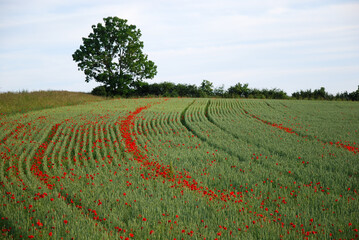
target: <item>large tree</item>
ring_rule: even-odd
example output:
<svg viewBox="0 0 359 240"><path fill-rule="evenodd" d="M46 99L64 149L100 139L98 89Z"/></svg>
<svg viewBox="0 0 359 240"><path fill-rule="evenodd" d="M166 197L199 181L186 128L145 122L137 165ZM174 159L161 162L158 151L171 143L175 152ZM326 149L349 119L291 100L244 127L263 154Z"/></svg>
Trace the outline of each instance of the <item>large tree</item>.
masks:
<svg viewBox="0 0 359 240"><path fill-rule="evenodd" d="M83 38L83 43L78 50L76 50L72 56L74 61L78 63L79 70L84 71L86 78L86 83L93 79L98 82L102 83L106 88L107 92L112 95L116 94L125 95L133 88L141 83L143 79L152 79L157 73L157 68L153 61L148 60L147 55L143 54L142 50L144 45L140 40L141 32L135 25L128 25L127 20L116 17L108 17L104 19L104 26L100 23L91 27L93 31L87 38Z"/></svg>

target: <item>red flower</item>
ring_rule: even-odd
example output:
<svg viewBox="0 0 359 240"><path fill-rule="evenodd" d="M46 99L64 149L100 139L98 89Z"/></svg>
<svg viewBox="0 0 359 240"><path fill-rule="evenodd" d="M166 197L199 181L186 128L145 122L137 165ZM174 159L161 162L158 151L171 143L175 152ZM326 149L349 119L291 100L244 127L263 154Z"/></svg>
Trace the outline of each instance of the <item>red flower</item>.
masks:
<svg viewBox="0 0 359 240"><path fill-rule="evenodd" d="M154 233L154 230L151 230L149 234L152 235L150 234Z"/></svg>
<svg viewBox="0 0 359 240"><path fill-rule="evenodd" d="M66 220L64 220L64 223L67 224L69 222Z"/></svg>
<svg viewBox="0 0 359 240"><path fill-rule="evenodd" d="M49 236L52 236L54 234L51 232L49 232Z"/></svg>
<svg viewBox="0 0 359 240"><path fill-rule="evenodd" d="M31 239L35 237L33 235L29 235L31 236L29 236L27 237Z"/></svg>
<svg viewBox="0 0 359 240"><path fill-rule="evenodd" d="M141 219L144 221L147 221L147 219L145 218Z"/></svg>

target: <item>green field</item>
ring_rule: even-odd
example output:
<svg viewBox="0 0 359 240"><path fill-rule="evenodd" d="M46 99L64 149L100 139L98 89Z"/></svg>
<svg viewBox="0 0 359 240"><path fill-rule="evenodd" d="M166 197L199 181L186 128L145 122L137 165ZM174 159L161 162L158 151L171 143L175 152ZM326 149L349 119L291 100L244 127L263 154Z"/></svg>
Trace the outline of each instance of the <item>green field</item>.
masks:
<svg viewBox="0 0 359 240"><path fill-rule="evenodd" d="M116 99L8 115L0 115L0 218L1 238L11 239L217 239L358 239L359 219L359 102L345 102L223 99L159 98L155 99Z"/></svg>
<svg viewBox="0 0 359 240"><path fill-rule="evenodd" d="M90 102L101 101L105 99L104 97L100 97L96 96L86 93L79 92L59 91L36 91L32 92L24 91L17 92L12 92L0 93L0 114L6 114L23 113L31 111L63 106L68 106L82 104Z"/></svg>

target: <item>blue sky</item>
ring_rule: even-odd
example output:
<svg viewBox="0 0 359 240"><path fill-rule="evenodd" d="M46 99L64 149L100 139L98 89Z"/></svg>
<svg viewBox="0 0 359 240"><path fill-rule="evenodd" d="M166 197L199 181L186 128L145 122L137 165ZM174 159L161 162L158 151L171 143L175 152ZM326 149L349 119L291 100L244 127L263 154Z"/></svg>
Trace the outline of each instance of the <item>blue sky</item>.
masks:
<svg viewBox="0 0 359 240"><path fill-rule="evenodd" d="M31 1L19 0L0 0L0 92L24 90L64 90L88 92L100 83L93 82L85 83L85 75L77 70L77 66L71 55L82 43L82 37L87 37L91 30L91 26L100 22L104 17L115 16L126 19L142 31L143 50L158 67L158 74L149 83L166 81L199 85L204 78L212 82L217 87L223 85L227 88L239 82L248 83L250 88L281 88L289 94L295 91L325 87L328 92L333 93L356 90L359 84L359 1L309 0L250 0L180 0L135 0L131 1L93 0L35 0Z"/></svg>

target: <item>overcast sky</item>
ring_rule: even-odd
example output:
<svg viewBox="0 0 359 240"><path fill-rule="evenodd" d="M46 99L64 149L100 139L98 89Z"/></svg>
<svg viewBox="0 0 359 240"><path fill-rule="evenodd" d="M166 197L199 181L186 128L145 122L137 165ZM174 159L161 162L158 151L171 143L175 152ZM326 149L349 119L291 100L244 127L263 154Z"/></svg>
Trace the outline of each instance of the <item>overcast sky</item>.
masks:
<svg viewBox="0 0 359 240"><path fill-rule="evenodd" d="M85 83L85 75L77 69L77 65L72 59L72 54L82 43L82 37L87 37L91 31L91 26L103 21L105 17L112 16L127 19L129 24L134 24L142 31L143 51L158 66L158 73L153 80L145 80L150 83L166 81L199 85L203 79L209 80L217 87L223 85L227 88L239 82L248 83L250 88L281 88L289 94L295 91L325 87L328 92L333 93L356 90L359 84L359 1L333 0L191 0L104 0L100 1L90 0L0 0L0 92L24 90L64 90L88 92L100 83L93 82Z"/></svg>

